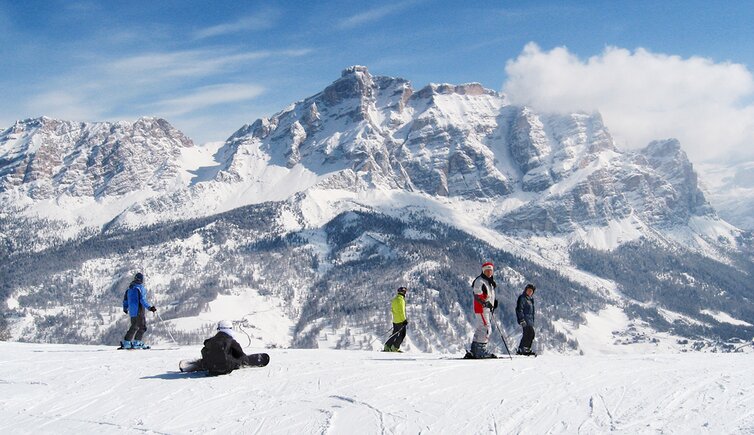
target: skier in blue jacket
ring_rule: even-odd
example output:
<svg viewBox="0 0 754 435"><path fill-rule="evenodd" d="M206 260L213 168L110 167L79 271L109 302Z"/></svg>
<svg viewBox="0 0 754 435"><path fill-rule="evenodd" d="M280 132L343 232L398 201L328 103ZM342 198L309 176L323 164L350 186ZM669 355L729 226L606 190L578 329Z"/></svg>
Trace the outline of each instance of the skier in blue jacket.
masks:
<svg viewBox="0 0 754 435"><path fill-rule="evenodd" d="M125 313L130 314L130 327L126 333L124 338L121 342L121 348L126 349L139 349L150 348L143 343L142 338L147 329L145 309L156 313L156 307L148 303L146 296L147 291L144 285L144 276L141 272L136 274L124 296L123 301L123 309Z"/></svg>

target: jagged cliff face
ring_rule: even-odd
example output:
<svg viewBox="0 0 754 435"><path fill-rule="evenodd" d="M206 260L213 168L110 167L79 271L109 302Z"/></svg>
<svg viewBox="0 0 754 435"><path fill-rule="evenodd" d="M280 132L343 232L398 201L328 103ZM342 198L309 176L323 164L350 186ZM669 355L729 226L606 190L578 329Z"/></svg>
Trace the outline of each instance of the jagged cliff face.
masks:
<svg viewBox="0 0 754 435"><path fill-rule="evenodd" d="M291 105L277 114L242 127L229 138L217 154L215 176L194 185L178 179L180 151L194 144L163 119L143 118L133 123L74 123L43 118L19 122L0 134L0 192L15 190L34 200L71 196L100 199L148 189L157 192L127 205L118 218L131 226L189 215L208 214L269 199L279 200L314 186L351 190L396 189L436 196L473 200L510 198L517 203L497 216L494 225L498 230L567 233L586 226L604 226L612 221L633 217L650 226L684 225L692 216L715 216L699 188L693 167L676 140L656 141L640 152L619 151L599 114L550 115L507 104L504 96L475 84L458 85L431 84L415 92L405 79L373 76L364 66L354 66L343 71L341 77L321 92Z"/></svg>
<svg viewBox="0 0 754 435"><path fill-rule="evenodd" d="M346 169L352 170L374 185L440 195L501 195L511 191L510 181L496 166L494 153L484 144L496 130L496 114L504 103L502 97L475 84L461 86L431 85L415 93L406 80L387 77L374 77L363 67L353 67L344 71L341 78L320 93L297 103L268 119L261 119L235 133L227 142L234 156L224 175L231 179L242 179L245 155L263 153L269 156L270 163L290 167L300 164L317 173L326 173Z"/></svg>
<svg viewBox="0 0 754 435"><path fill-rule="evenodd" d="M460 85L430 85L415 92L406 80L387 77L374 77L363 67L352 67L343 71L342 77L319 94L298 102L268 119L264 118L237 131L227 142L224 150L229 160L217 179L241 182L248 179L250 156L260 157L272 164L290 168L300 165L318 174L349 170L368 185L466 199L523 196L522 205L501 216L497 225L499 229L556 232L569 232L582 225L604 225L611 220L635 216L651 225L674 225L686 223L691 216L714 216L698 186L696 176L688 159L674 140L653 143L640 152L623 152L617 149L599 114L554 115L537 113L530 108L507 105L504 97L477 84ZM353 188L354 178L345 177L333 187Z"/></svg>
<svg viewBox="0 0 754 435"><path fill-rule="evenodd" d="M76 123L43 117L18 122L0 134L0 192L15 189L25 192L33 199L46 199L64 195L99 198L105 196L116 196L145 189L162 190L174 182L179 166L177 161L181 147L193 147L193 142L163 119L142 118L132 123L123 122L107 123Z"/></svg>

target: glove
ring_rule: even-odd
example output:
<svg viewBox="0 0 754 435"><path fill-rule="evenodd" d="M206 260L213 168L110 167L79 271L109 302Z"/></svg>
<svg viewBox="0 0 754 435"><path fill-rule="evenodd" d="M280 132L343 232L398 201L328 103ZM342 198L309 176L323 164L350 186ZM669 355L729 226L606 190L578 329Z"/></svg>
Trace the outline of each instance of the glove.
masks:
<svg viewBox="0 0 754 435"><path fill-rule="evenodd" d="M149 309L149 311L154 312L158 311L157 310L155 306L151 306Z"/></svg>
<svg viewBox="0 0 754 435"><path fill-rule="evenodd" d="M494 308L493 304L489 301L485 301L484 303L484 307L490 309L494 309Z"/></svg>
<svg viewBox="0 0 754 435"><path fill-rule="evenodd" d="M499 304L498 300L496 299L495 299L493 308L496 309L498 308Z"/></svg>
<svg viewBox="0 0 754 435"><path fill-rule="evenodd" d="M406 318L403 323L404 327L408 325L408 321Z"/></svg>
<svg viewBox="0 0 754 435"><path fill-rule="evenodd" d="M126 308L124 308L123 311L125 314L128 314L128 309Z"/></svg>
<svg viewBox="0 0 754 435"><path fill-rule="evenodd" d="M521 321L520 324L522 327L526 327L527 326L527 322L524 320L525 321Z"/></svg>

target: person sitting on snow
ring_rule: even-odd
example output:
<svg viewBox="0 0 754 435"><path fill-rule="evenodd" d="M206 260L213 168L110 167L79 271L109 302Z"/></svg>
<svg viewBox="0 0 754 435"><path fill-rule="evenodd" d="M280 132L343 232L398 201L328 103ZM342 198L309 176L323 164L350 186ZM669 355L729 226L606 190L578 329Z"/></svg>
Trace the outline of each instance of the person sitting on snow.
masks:
<svg viewBox="0 0 754 435"><path fill-rule="evenodd" d="M180 362L179 369L184 372L207 371L210 376L232 373L233 370L246 366L264 367L270 362L269 354L261 353L246 355L235 337L232 321L222 320L217 324L217 334L204 341L204 346L201 351L202 358L197 360L184 360Z"/></svg>
<svg viewBox="0 0 754 435"><path fill-rule="evenodd" d="M217 333L212 337L204 341L204 346L201 351L202 357L200 365L212 375L227 374L240 367L244 364L246 356L241 346L236 339L233 329L232 321L222 320L217 325Z"/></svg>

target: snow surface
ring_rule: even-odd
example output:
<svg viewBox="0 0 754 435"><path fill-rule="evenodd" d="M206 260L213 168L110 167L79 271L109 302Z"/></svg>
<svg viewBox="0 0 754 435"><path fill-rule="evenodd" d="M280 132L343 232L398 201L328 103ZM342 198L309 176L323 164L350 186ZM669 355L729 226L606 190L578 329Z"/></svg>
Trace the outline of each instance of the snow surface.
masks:
<svg viewBox="0 0 754 435"><path fill-rule="evenodd" d="M479 361L450 359L447 355L323 350L268 350L272 361L267 367L242 369L221 377L179 373L178 360L199 356L199 346L145 351L116 351L113 347L0 342L0 433L148 433L171 434L198 433L301 434L433 433L448 434L499 433L635 434L654 433L700 434L754 433L754 378L751 371L754 353L715 354L710 353L592 356L554 356Z"/></svg>
<svg viewBox="0 0 754 435"><path fill-rule="evenodd" d="M703 314L706 314L712 317L719 322L729 323L735 325L752 326L752 324L748 322L741 320L735 318L724 312L707 310L703 310L699 311Z"/></svg>
<svg viewBox="0 0 754 435"><path fill-rule="evenodd" d="M294 324L283 312L281 307L286 302L271 296L262 296L257 291L250 289L242 289L235 295L218 295L214 301L210 302L207 310L194 317L185 317L166 320L174 329L186 331L196 330L204 326L213 330L216 324L221 320L241 319L247 321L250 326L245 329L247 336L242 333L238 333L238 338L241 344L246 344L249 339L252 346L267 346L285 347L289 346L292 340L292 329Z"/></svg>

